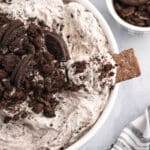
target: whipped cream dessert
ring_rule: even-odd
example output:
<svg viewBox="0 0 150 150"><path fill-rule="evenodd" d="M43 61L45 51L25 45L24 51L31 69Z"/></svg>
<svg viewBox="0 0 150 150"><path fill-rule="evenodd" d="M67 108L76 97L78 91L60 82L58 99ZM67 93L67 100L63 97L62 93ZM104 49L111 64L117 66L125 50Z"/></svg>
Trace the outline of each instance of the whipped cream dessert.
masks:
<svg viewBox="0 0 150 150"><path fill-rule="evenodd" d="M92 13L78 2L71 2L67 3L62 0L20 0L4 1L0 1L0 86L1 103L0 101L0 150L50 150L59 150L67 147L76 141L92 127L103 111L108 101L111 90L115 84L116 70L116 66L111 54L110 46L102 29L99 23Z"/></svg>

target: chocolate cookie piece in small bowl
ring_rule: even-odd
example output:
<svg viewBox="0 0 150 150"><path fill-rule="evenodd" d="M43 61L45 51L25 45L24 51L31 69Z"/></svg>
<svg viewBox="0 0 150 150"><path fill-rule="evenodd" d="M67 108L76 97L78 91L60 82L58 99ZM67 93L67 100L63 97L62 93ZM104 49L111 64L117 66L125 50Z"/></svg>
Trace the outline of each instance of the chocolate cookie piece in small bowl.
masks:
<svg viewBox="0 0 150 150"><path fill-rule="evenodd" d="M108 9L113 18L121 25L127 29L128 29L129 32L134 33L150 33L150 0L108 0L106 1Z"/></svg>

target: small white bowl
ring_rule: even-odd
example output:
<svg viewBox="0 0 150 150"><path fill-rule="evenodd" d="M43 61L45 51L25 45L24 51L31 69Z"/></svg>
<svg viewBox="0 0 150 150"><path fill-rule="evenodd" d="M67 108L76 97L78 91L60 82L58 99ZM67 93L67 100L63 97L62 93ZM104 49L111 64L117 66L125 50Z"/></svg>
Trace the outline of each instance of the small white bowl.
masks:
<svg viewBox="0 0 150 150"><path fill-rule="evenodd" d="M97 121L91 129L86 133L77 141L67 148L67 150L77 150L82 146L95 135L100 128L102 128L103 125L107 119L112 110L112 109L114 106L118 91L119 85L118 83L114 88L111 93L107 104L103 112L100 116ZM79 2L81 4L90 11L92 12L99 22L103 30L114 53L118 53L118 47L114 37L110 28L105 20L101 14L96 8L97 7L93 6L91 2L87 0L71 0L74 1Z"/></svg>
<svg viewBox="0 0 150 150"><path fill-rule="evenodd" d="M126 28L129 32L136 33L150 33L150 27L140 27L133 25L130 24L125 21L121 18L120 17L117 13L114 7L113 1L115 0L106 0L107 6L110 13L115 20L121 25Z"/></svg>

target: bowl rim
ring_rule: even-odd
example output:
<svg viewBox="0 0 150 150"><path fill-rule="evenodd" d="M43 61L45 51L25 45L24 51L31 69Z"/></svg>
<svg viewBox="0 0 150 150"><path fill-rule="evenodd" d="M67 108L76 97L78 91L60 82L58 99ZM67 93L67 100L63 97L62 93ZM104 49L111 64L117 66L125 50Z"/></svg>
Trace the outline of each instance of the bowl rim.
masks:
<svg viewBox="0 0 150 150"><path fill-rule="evenodd" d="M150 32L150 27L141 27L133 25L130 24L123 20L117 13L114 7L113 0L106 0L107 7L109 11L112 16L118 23L127 28L133 31L144 32Z"/></svg>
<svg viewBox="0 0 150 150"><path fill-rule="evenodd" d="M112 110L113 107L115 103L118 92L119 84L116 84L114 88L111 92L109 98L109 99L104 109L104 110L96 122L87 133L86 133L77 141L71 145L67 148L65 149L68 150L76 150L80 148L92 138L96 133L103 125L107 119ZM113 34L108 24L102 15L94 5L88 0L71 0L74 1L79 2L81 4L86 8L91 11L99 22L105 34L106 38L107 38L114 53L118 53L119 52L117 44Z"/></svg>

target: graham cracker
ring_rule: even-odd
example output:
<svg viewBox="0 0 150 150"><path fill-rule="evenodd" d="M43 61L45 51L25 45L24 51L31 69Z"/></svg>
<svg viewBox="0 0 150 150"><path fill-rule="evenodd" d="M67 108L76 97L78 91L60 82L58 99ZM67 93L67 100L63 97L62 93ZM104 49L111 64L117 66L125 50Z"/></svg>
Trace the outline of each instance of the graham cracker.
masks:
<svg viewBox="0 0 150 150"><path fill-rule="evenodd" d="M128 80L130 79L138 76L142 74L141 73L140 69L139 64L136 57L133 49L131 48L132 49L125 50L118 54L113 54L113 58L116 62L116 63L118 66L117 70L116 81L117 83L123 81Z"/></svg>

